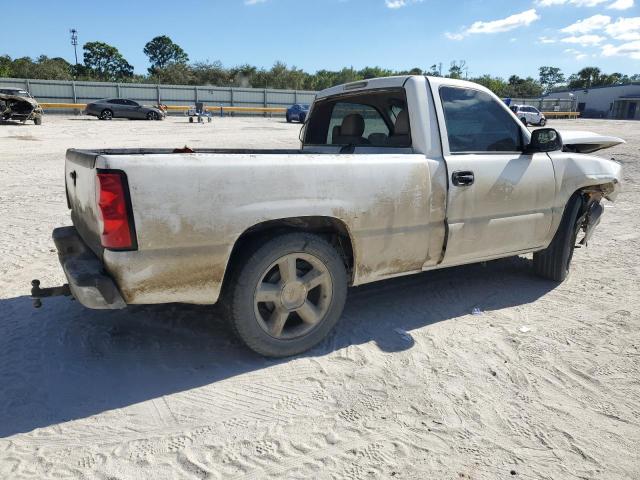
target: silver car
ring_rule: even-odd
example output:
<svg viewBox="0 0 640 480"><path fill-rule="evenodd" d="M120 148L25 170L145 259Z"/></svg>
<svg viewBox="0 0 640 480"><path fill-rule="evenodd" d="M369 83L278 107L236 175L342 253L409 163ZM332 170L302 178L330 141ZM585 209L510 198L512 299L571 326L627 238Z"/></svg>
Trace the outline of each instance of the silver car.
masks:
<svg viewBox="0 0 640 480"><path fill-rule="evenodd" d="M529 124L541 126L546 126L546 118L543 113L536 108L532 106L526 105L511 105L510 107L511 109L525 125L530 125Z"/></svg>
<svg viewBox="0 0 640 480"><path fill-rule="evenodd" d="M98 117L103 120L110 120L114 118L143 119L152 120L160 120L165 118L165 113L158 108L145 106L141 105L133 100L116 98L110 99L103 99L87 104L85 110L85 114Z"/></svg>

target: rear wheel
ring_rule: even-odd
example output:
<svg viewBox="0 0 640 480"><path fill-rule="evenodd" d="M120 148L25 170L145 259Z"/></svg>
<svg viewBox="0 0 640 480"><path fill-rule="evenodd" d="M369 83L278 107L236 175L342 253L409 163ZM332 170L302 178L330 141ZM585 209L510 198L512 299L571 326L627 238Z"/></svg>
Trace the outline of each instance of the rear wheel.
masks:
<svg viewBox="0 0 640 480"><path fill-rule="evenodd" d="M578 192L572 196L567 205L557 231L551 243L546 249L533 254L533 265L535 273L540 276L558 282L563 282L568 275L577 237L579 232L583 217L580 216L583 204L582 198Z"/></svg>
<svg viewBox="0 0 640 480"><path fill-rule="evenodd" d="M521 121L524 125L524 126L528 126L528 123L526 118L524 117L523 117L520 119Z"/></svg>
<svg viewBox="0 0 640 480"><path fill-rule="evenodd" d="M272 357L282 357L301 353L313 347L325 337L339 320L345 303L347 290L347 275L342 259L334 248L319 236L303 233L293 233L276 237L255 249L247 261L231 277L226 301L232 324L238 335L249 348L262 355Z"/></svg>
<svg viewBox="0 0 640 480"><path fill-rule="evenodd" d="M111 120L113 117L113 113L112 111L108 109L104 109L101 113L99 117L100 119L105 120Z"/></svg>
<svg viewBox="0 0 640 480"><path fill-rule="evenodd" d="M151 112L148 112L146 117L148 121L149 120L158 120L159 118L159 117L158 113L154 111L149 111Z"/></svg>
<svg viewBox="0 0 640 480"><path fill-rule="evenodd" d="M287 112L286 117L286 119L287 123L291 123L292 121L292 120L289 114Z"/></svg>
<svg viewBox="0 0 640 480"><path fill-rule="evenodd" d="M305 114L301 114L300 113L299 118L300 123L304 123L306 118Z"/></svg>

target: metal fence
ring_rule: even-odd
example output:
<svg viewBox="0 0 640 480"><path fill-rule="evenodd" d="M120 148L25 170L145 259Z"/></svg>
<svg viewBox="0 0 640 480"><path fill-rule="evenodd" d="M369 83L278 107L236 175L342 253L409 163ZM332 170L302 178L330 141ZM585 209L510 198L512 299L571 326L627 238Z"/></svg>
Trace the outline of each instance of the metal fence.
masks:
<svg viewBox="0 0 640 480"><path fill-rule="evenodd" d="M147 104L192 105L196 102L203 102L208 106L241 107L286 107L296 103L308 104L313 101L316 92L306 91L227 87L170 85L71 81L0 78L0 88L18 88L25 89L41 103L87 103L104 98L126 98Z"/></svg>
<svg viewBox="0 0 640 480"><path fill-rule="evenodd" d="M546 112L575 112L577 109L577 102L575 98L511 98L511 105L526 105L535 107L540 110Z"/></svg>

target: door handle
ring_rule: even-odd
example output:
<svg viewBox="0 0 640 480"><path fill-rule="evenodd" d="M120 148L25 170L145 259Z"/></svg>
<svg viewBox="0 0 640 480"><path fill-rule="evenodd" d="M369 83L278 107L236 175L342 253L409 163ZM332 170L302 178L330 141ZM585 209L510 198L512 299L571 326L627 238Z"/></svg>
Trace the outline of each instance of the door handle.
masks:
<svg viewBox="0 0 640 480"><path fill-rule="evenodd" d="M475 179L473 171L455 171L452 175L452 182L454 186L468 186L473 184Z"/></svg>

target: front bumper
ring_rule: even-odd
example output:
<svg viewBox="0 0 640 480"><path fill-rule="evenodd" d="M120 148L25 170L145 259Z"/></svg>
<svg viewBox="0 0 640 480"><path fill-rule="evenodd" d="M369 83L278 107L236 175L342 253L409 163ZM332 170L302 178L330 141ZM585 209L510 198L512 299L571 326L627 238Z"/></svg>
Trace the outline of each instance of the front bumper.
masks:
<svg viewBox="0 0 640 480"><path fill-rule="evenodd" d="M93 309L121 309L126 307L126 303L122 297L114 281L105 270L102 262L87 246L78 233L75 227L62 227L54 229L52 236L57 249L60 262L69 283L69 287L73 295L83 306Z"/></svg>

